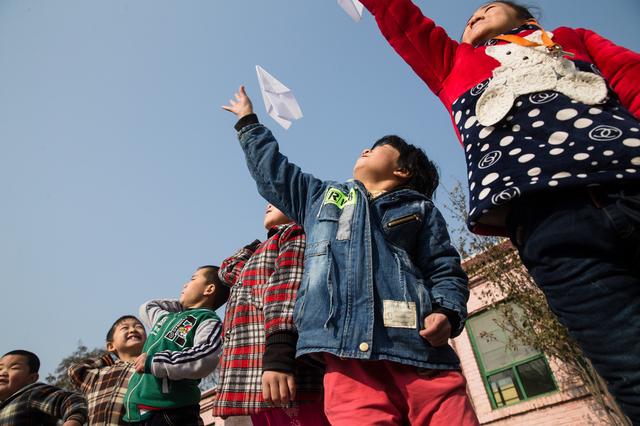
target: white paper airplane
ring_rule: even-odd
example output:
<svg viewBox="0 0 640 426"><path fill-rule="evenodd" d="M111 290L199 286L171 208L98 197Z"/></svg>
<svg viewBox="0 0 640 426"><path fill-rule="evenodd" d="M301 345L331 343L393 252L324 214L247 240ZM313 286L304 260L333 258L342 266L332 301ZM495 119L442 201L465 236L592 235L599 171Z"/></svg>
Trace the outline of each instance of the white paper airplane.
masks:
<svg viewBox="0 0 640 426"><path fill-rule="evenodd" d="M364 6L360 1L356 0L337 0L338 3L345 11L355 22L359 22L362 18L363 14Z"/></svg>
<svg viewBox="0 0 640 426"><path fill-rule="evenodd" d="M303 115L300 107L291 90L257 64L256 69L259 83L267 112L271 117L283 127L287 130L291 125L293 120L300 119Z"/></svg>

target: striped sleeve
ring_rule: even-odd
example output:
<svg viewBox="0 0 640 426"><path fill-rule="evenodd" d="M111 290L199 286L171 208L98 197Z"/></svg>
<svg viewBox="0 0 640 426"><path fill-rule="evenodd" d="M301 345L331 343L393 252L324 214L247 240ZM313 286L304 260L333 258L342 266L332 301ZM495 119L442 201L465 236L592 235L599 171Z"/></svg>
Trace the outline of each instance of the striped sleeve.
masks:
<svg viewBox="0 0 640 426"><path fill-rule="evenodd" d="M153 375L159 378L167 378L171 380L192 379L201 379L212 373L218 363L222 345L221 333L222 325L220 319L210 319L205 320L199 324L195 332L193 347L180 351L163 351L156 353L153 357L151 364L151 371Z"/></svg>
<svg viewBox="0 0 640 426"><path fill-rule="evenodd" d="M152 300L143 304L140 308L139 312L140 318L144 325L150 330L156 322L162 317L172 312L181 312L183 309L178 300Z"/></svg>

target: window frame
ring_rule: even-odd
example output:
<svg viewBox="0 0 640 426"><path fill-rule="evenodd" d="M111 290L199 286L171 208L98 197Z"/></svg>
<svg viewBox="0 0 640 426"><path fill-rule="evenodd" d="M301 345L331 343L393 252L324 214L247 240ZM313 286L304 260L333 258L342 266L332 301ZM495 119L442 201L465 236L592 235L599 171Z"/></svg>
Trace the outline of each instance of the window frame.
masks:
<svg viewBox="0 0 640 426"><path fill-rule="evenodd" d="M477 312L470 316L466 323L467 335L470 341L475 359L487 394L492 408L494 410L511 407L527 401L546 396L559 392L559 387L554 374L544 353L541 352L525 359L517 361L491 371L486 371L482 357L478 348L471 323L471 319L499 308L495 305ZM541 358L549 370L551 378L555 389L550 391L533 396L528 396L526 391L521 381L517 367L537 360ZM513 403L499 406L496 401L489 381L489 377L505 371L511 371L515 381L515 385L519 388L516 390L522 393L523 399Z"/></svg>

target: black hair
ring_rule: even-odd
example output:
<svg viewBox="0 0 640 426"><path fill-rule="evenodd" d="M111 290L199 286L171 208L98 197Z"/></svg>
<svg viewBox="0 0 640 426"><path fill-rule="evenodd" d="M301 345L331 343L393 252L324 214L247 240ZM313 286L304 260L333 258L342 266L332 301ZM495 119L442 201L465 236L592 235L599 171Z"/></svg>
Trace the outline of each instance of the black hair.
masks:
<svg viewBox="0 0 640 426"><path fill-rule="evenodd" d="M215 310L222 306L229 299L230 288L222 283L218 275L219 267L211 265L205 265L198 268L197 270L204 270L204 276L208 284L214 285L215 291L211 300L213 310Z"/></svg>
<svg viewBox="0 0 640 426"><path fill-rule="evenodd" d="M122 322L128 319L132 319L136 321L141 324L142 324L140 320L136 317L132 315L124 315L120 317L112 324L112 325L107 333L106 338L106 342L111 342L113 341L113 337L117 326Z"/></svg>
<svg viewBox="0 0 640 426"><path fill-rule="evenodd" d="M527 5L523 5L519 3L513 1L505 0L495 0L484 4L487 5L493 3L501 3L506 5L513 9L516 13L516 17L521 20L536 19L535 15L531 11L532 7Z"/></svg>
<svg viewBox="0 0 640 426"><path fill-rule="evenodd" d="M40 361L37 355L29 351L23 350L14 350L5 354L4 356L13 355L22 356L26 358L28 367L30 373L38 373L40 366Z"/></svg>
<svg viewBox="0 0 640 426"><path fill-rule="evenodd" d="M431 198L432 198L435 191L439 183L439 174L436 165L430 160L422 149L408 143L403 139L396 135L387 135L375 142L372 148L373 149L379 146L390 145L399 152L398 167L409 172L409 178L405 185L409 187Z"/></svg>

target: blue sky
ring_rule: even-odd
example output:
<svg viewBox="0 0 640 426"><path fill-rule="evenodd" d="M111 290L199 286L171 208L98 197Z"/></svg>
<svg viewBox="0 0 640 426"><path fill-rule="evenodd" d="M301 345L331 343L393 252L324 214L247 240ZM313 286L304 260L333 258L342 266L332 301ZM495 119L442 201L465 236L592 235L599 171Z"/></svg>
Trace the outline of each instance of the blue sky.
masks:
<svg viewBox="0 0 640 426"><path fill-rule="evenodd" d="M238 247L263 236L262 219L264 204L246 170L234 133L232 115L219 109L241 83L245 83L263 122L273 129L284 153L304 169L322 178L348 179L358 153L384 134L397 133L423 148L440 166L444 184L436 199L441 206L454 182L465 178L463 158L445 109L386 43L369 14L357 25L331 0L238 0L228 1L108 0L0 0L0 263L2 352L21 347L41 355L43 377L82 340L88 347L102 346L107 328L118 315L137 312L138 305L151 298L175 297L196 266L220 262ZM532 2L543 9L542 24L550 30L560 25L590 28L628 48L640 51L640 3L636 0L541 0ZM265 115L254 72L258 63L293 90L306 116L286 131ZM455 37L480 1L416 0L417 4Z"/></svg>

